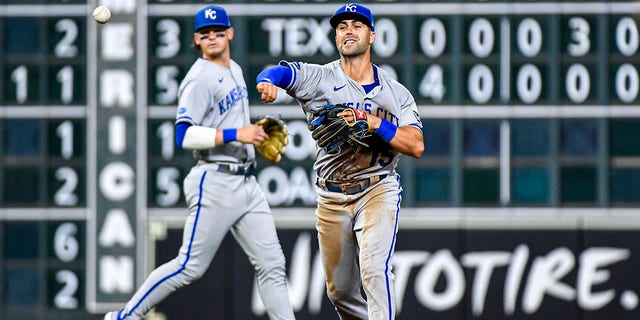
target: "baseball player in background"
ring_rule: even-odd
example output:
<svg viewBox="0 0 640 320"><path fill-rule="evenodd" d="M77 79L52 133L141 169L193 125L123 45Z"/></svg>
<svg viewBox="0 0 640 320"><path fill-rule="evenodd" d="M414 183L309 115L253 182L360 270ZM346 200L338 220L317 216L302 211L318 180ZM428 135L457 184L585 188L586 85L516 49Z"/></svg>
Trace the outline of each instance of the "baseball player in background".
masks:
<svg viewBox="0 0 640 320"><path fill-rule="evenodd" d="M258 75L256 88L264 102L274 102L279 86L297 100L305 112L309 121L316 106L339 104L353 108L355 112L341 112L346 121L353 121L355 114L363 114L373 138L365 144L355 144L343 148L337 153L329 153L318 147L314 169L317 173L317 232L327 284L327 293L341 319L395 319L394 276L391 269L397 231L402 189L396 169L400 153L419 158L424 150L422 125L414 98L407 89L370 61L370 51L376 37L373 17L370 10L363 5L352 3L339 8L329 20L335 31L335 43L341 59L323 65L283 61L278 65L266 69ZM361 294L361 285L366 296L366 301Z"/></svg>
<svg viewBox="0 0 640 320"><path fill-rule="evenodd" d="M250 124L248 93L241 67L230 58L230 44L234 36L228 15L222 7L208 6L195 14L194 46L201 54L186 75L179 88L179 102L175 124L177 145L185 149L192 149L197 160L184 181L184 191L189 212L184 228L183 241L177 257L154 270L122 310L106 313L104 320L140 320L153 307L174 291L191 283L204 274L229 230L247 255L254 268L260 294L270 319L295 319L287 290L284 255L277 234L273 217L265 195L252 173L255 161L255 146L269 138L261 126Z"/></svg>

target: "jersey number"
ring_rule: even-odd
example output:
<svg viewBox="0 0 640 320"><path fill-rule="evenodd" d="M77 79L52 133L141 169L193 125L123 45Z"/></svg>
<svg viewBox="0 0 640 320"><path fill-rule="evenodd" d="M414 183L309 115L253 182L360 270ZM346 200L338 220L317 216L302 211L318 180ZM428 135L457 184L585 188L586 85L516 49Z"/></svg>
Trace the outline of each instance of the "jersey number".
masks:
<svg viewBox="0 0 640 320"><path fill-rule="evenodd" d="M376 163L380 165L381 167L385 167L386 166L392 162L394 156L392 152L386 151L379 151L381 152L377 152L373 153L370 165L371 166L375 165Z"/></svg>

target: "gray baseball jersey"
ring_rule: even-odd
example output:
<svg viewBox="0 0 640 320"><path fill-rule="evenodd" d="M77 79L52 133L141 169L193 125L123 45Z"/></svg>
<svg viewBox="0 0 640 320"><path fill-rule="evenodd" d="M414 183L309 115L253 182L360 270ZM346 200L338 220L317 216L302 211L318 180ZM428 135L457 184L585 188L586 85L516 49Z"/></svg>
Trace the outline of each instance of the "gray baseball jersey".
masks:
<svg viewBox="0 0 640 320"><path fill-rule="evenodd" d="M392 273L391 260L394 251L402 189L396 170L400 154L375 134L367 141L369 147L358 145L344 149L338 154L327 154L322 148L318 148L316 161L314 166L319 178L338 186L332 190L320 187L323 183L319 179L316 229L318 233L319 246L327 280L328 295L341 319L395 319L395 302L394 277ZM397 126L412 126L422 130L422 125L414 99L408 90L384 71L376 66L378 85L367 93L360 84L353 80L342 70L340 60L323 65L294 62L280 62L284 66L289 66L293 72L291 83L285 88L290 95L296 98L309 118L313 108L327 104L341 104L359 109L389 121ZM363 300L360 289L361 285L368 299ZM370 184L360 184L366 180Z"/></svg>
<svg viewBox="0 0 640 320"><path fill-rule="evenodd" d="M311 64L298 62L281 62L281 65L288 66L293 70L293 80L290 86L286 88L287 92L298 100L306 114L310 116L311 110L315 107L327 104L341 104L361 110L387 120L397 126L404 126L411 125L423 129L416 104L410 92L382 69L376 67L380 84L367 94L361 85L345 74L340 65L341 61L337 60L324 65ZM344 151L338 156L326 154L323 149L318 148L315 169L320 177L330 180L341 181L357 180L373 176L393 173L399 159L398 152L384 144L381 140L373 139L371 149L358 145Z"/></svg>
<svg viewBox="0 0 640 320"><path fill-rule="evenodd" d="M231 142L211 149L197 152L196 157L201 160L190 170L183 184L189 214L184 225L182 245L176 258L155 269L144 282L123 309L113 315L118 320L140 320L154 306L176 290L189 284L202 276L208 268L226 234L230 231L248 257L254 267L260 294L270 319L290 320L295 318L286 287L285 259L277 234L274 221L265 195L254 176L219 171L220 163L252 163L255 155L253 145ZM197 59L179 87L179 104L175 123L182 122L219 129L244 127L250 122L247 89L240 67L233 61L228 69L203 59ZM210 315L214 318L220 315Z"/></svg>
<svg viewBox="0 0 640 320"><path fill-rule="evenodd" d="M176 119L176 124L181 122L218 129L233 128L239 128L249 124L250 116L247 87L244 80L241 67L235 61L231 60L229 69L201 58L192 65L181 84L178 91L179 101ZM244 144L236 141L207 150L196 151L196 157L212 161L235 162L252 162L255 156L254 145Z"/></svg>

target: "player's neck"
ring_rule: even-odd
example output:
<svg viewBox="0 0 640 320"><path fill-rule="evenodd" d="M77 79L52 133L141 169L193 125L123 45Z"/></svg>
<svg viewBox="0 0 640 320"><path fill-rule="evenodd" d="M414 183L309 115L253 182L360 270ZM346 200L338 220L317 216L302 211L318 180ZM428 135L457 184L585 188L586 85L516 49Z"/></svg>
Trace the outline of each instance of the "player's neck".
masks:
<svg viewBox="0 0 640 320"><path fill-rule="evenodd" d="M226 68L230 68L230 55L228 51L218 55L212 56L204 54L202 58L210 62L217 64Z"/></svg>
<svg viewBox="0 0 640 320"><path fill-rule="evenodd" d="M375 79L374 78L373 67L370 60L369 55L362 54L357 56L349 57L341 56L340 60L343 71L351 78L355 81L359 83L364 85L372 83Z"/></svg>

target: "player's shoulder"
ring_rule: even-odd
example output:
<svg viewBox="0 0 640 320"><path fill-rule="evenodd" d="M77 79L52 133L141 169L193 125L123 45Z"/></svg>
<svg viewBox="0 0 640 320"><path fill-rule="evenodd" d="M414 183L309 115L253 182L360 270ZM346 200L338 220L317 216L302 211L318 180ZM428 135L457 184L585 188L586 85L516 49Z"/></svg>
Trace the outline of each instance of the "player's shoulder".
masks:
<svg viewBox="0 0 640 320"><path fill-rule="evenodd" d="M230 61L230 69L233 70L237 70L242 71L242 67L236 62L232 59Z"/></svg>
<svg viewBox="0 0 640 320"><path fill-rule="evenodd" d="M199 89L210 87L208 84L210 83L209 79L215 75L215 71L210 68L211 63L204 59L198 58L193 64L184 77L180 85L181 89L187 86L201 88Z"/></svg>
<svg viewBox="0 0 640 320"><path fill-rule="evenodd" d="M296 70L307 69L340 69L339 60L332 61L324 64L313 63L309 62L297 61L291 61L281 60L279 63L280 66L284 66L292 68Z"/></svg>
<svg viewBox="0 0 640 320"><path fill-rule="evenodd" d="M191 67L185 76L185 79L194 80L200 78L206 77L211 75L211 74L216 72L216 68L212 67L215 65L202 58L198 58Z"/></svg>
<svg viewBox="0 0 640 320"><path fill-rule="evenodd" d="M341 70L342 68L340 61L341 60L333 60L335 61L331 61L323 65L325 67L331 69Z"/></svg>

